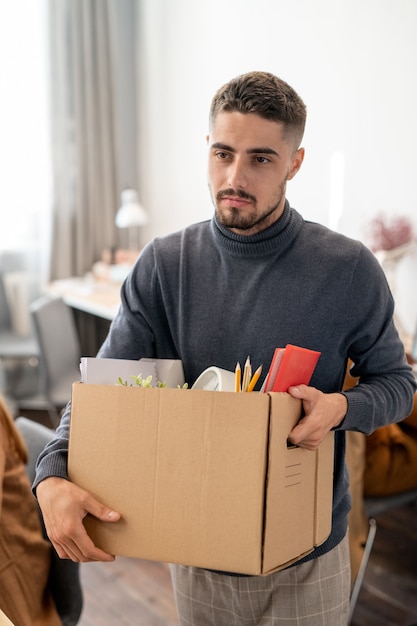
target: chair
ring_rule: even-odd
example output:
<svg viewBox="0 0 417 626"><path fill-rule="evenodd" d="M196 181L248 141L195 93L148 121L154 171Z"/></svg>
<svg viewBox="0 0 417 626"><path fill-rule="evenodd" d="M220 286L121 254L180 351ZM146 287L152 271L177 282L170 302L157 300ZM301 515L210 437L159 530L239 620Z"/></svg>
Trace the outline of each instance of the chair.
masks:
<svg viewBox="0 0 417 626"><path fill-rule="evenodd" d="M53 298L46 296L41 296L30 305L30 311L40 351L40 364L41 386L44 395L49 403L55 410L57 414L64 408L71 397L72 384L80 379L80 371L79 367L81 354L79 339L73 316L70 308L62 298Z"/></svg>
<svg viewBox="0 0 417 626"><path fill-rule="evenodd" d="M30 332L23 332L19 331L19 327L14 327L9 304L9 300L6 293L6 289L7 275L0 275L0 358L26 358L37 357L39 353L38 345L35 337Z"/></svg>
<svg viewBox="0 0 417 626"><path fill-rule="evenodd" d="M36 373L38 363L39 349L38 343L30 327L30 320L26 295L27 287L25 273L19 272L12 272L0 274L0 359L5 379L4 383L8 387L7 391L15 400L22 395L32 392L33 384L32 376L24 376L29 373ZM19 312L18 320L12 313L11 300L16 304L15 310ZM28 323L26 317L25 308L27 312Z"/></svg>
<svg viewBox="0 0 417 626"><path fill-rule="evenodd" d="M60 559L54 549L51 549L51 563L48 584L63 626L75 626L78 622L82 611L83 599L80 577L80 569L79 564L65 559ZM46 445L54 437L54 431L38 423L23 417L17 417L15 423L26 444L28 455L27 471L30 481L33 482L35 475L35 467L38 456ZM42 526L45 538L47 537L41 516Z"/></svg>

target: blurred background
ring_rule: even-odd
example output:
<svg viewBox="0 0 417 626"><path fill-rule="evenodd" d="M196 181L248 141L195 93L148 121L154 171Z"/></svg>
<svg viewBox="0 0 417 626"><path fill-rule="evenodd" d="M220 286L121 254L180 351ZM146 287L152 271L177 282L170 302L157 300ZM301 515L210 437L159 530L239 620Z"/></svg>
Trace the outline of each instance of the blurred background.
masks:
<svg viewBox="0 0 417 626"><path fill-rule="evenodd" d="M0 119L0 269L15 330L26 334L30 323L26 305L57 282L75 277L92 280L109 280L118 286L139 251L150 239L212 216L212 208L206 181L206 139L210 101L215 89L235 75L256 69L274 72L295 87L308 106L308 120L303 144L307 154L301 171L288 186L288 200L303 216L365 242L377 253L394 291L399 329L405 342L410 342L417 324L416 194L415 190L417 123L417 3L413 0L296 0L290 3L277 0L111 0L16 0L0 7L1 112ZM122 225L116 218L125 190L133 190L133 203L141 205L142 217Z"/></svg>

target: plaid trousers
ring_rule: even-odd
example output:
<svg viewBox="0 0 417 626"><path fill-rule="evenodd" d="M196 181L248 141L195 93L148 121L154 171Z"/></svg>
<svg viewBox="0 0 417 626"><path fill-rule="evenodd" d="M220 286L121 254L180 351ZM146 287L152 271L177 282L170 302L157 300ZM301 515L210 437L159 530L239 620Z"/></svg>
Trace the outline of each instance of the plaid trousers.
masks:
<svg viewBox="0 0 417 626"><path fill-rule="evenodd" d="M250 576L238 577L220 574L198 568L174 565L170 567L180 626L346 626L348 617L350 588L350 570L348 541L347 535L340 544L324 555L301 564L264 576Z"/></svg>

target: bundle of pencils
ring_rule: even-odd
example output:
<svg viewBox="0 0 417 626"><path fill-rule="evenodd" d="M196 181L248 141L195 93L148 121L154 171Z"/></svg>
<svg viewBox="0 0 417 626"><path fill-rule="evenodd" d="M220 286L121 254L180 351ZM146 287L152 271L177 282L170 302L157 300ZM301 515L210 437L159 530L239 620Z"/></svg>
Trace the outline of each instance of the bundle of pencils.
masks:
<svg viewBox="0 0 417 626"><path fill-rule="evenodd" d="M241 367L239 361L237 364L235 370L235 392L252 392L254 388L260 377L262 370L262 365L257 368L252 376L252 368L249 356L248 356L245 363L243 371L243 378Z"/></svg>

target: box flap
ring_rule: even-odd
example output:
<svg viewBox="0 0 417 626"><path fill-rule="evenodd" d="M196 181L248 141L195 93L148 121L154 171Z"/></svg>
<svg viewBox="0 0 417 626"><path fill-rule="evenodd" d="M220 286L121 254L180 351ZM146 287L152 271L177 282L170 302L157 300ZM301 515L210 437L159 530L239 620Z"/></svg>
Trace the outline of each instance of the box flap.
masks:
<svg viewBox="0 0 417 626"><path fill-rule="evenodd" d="M322 443L317 451L316 462L316 497L315 526L314 545L317 546L324 542L330 535L332 524L333 486L334 464L334 432L331 431Z"/></svg>
<svg viewBox="0 0 417 626"><path fill-rule="evenodd" d="M315 454L301 448L287 447L287 436L301 415L301 402L284 393L271 393L269 460L266 503L263 571L267 572L280 564L284 564L312 549L314 539L315 461Z"/></svg>
<svg viewBox="0 0 417 626"><path fill-rule="evenodd" d="M263 571L265 573L284 567L308 554L327 532L323 540L328 536L331 526L333 447L333 433L329 435L318 451L311 451L301 448L287 445L288 435L301 416L301 402L284 393L271 393L269 459L266 502Z"/></svg>

